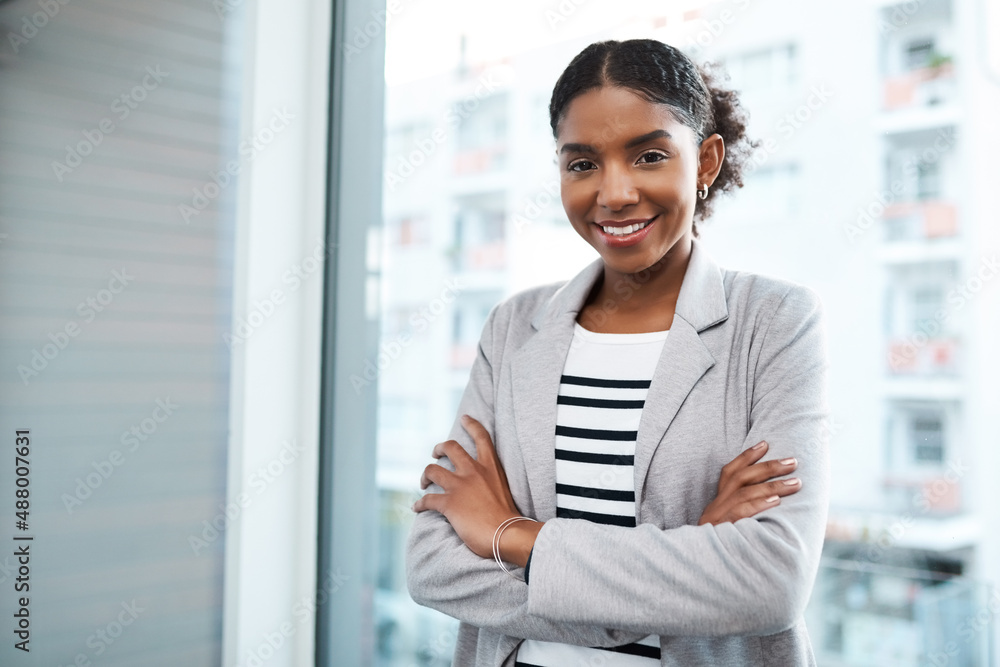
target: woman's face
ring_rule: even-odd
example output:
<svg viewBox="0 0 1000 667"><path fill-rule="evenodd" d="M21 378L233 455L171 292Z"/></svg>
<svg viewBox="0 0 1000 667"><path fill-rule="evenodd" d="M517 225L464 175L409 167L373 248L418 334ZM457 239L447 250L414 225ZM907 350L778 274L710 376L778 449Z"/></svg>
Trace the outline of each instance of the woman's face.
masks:
<svg viewBox="0 0 1000 667"><path fill-rule="evenodd" d="M676 246L686 252L689 247L698 186L699 148L693 131L673 118L666 105L652 103L628 89L616 86L604 86L581 94L570 102L558 127L557 151L561 176L562 202L572 226L602 257L606 267L622 273L636 273L652 266Z"/></svg>

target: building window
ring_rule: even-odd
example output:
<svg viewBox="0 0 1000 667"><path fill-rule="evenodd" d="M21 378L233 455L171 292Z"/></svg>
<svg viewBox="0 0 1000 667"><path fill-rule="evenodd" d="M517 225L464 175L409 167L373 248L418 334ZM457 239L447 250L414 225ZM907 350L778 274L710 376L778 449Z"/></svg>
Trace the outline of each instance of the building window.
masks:
<svg viewBox="0 0 1000 667"><path fill-rule="evenodd" d="M925 38L908 42L905 46L905 65L908 70L920 69L927 66L934 51L934 43L933 39Z"/></svg>
<svg viewBox="0 0 1000 667"><path fill-rule="evenodd" d="M941 311L944 306L944 289L939 285L921 285L914 289L911 296L912 302L911 311L913 315L912 332L925 330L928 321L933 321L937 313Z"/></svg>
<svg viewBox="0 0 1000 667"><path fill-rule="evenodd" d="M913 460L918 463L927 463L940 464L944 462L944 441L943 424L940 415L932 415L928 416L914 416L909 423L910 429L909 437L913 453Z"/></svg>
<svg viewBox="0 0 1000 667"><path fill-rule="evenodd" d="M787 44L751 52L729 58L724 64L736 88L747 92L766 91L794 84L797 77L797 50L794 44Z"/></svg>
<svg viewBox="0 0 1000 667"><path fill-rule="evenodd" d="M948 455L948 436L949 414L952 408L950 403L937 401L895 400L889 404L887 430L889 442L889 477L918 480L941 474Z"/></svg>

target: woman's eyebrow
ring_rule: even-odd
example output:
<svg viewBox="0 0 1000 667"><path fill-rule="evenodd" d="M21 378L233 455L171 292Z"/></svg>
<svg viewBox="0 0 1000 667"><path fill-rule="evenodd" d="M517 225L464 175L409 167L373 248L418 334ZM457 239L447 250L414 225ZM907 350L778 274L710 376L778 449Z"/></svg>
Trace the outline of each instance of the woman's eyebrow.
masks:
<svg viewBox="0 0 1000 667"><path fill-rule="evenodd" d="M632 148L655 139L661 138L672 139L672 135L664 129L658 129L629 140L625 145L626 149ZM597 154L597 150L592 145L577 143L566 143L559 150L560 153L578 153Z"/></svg>
<svg viewBox="0 0 1000 667"><path fill-rule="evenodd" d="M559 151L561 153L581 153L596 154L597 152L593 146L585 144L575 143L567 143L562 146Z"/></svg>
<svg viewBox="0 0 1000 667"><path fill-rule="evenodd" d="M665 130L659 129L629 140L625 145L626 148L631 148L655 139L662 138L672 139L672 136Z"/></svg>

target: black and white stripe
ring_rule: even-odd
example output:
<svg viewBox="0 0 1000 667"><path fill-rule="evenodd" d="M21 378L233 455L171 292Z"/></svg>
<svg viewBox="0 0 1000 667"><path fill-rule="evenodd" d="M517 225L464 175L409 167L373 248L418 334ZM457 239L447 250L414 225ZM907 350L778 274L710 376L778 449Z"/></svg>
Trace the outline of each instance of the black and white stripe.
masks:
<svg viewBox="0 0 1000 667"><path fill-rule="evenodd" d="M635 527L634 455L639 425L647 394L667 332L640 334L595 334L577 325L574 341L566 361L558 395L555 434L556 491L556 515L560 518L580 519L613 526ZM639 642L606 649L582 647L527 639L519 648L516 664L520 667L552 667L573 664L597 664L630 667L649 667L660 664L660 638L652 634Z"/></svg>

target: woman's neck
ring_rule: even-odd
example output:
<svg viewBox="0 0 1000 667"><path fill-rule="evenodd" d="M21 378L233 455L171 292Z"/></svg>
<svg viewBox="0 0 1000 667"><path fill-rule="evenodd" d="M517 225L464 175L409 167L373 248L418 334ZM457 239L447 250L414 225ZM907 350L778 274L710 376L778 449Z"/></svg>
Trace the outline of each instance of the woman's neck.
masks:
<svg viewBox="0 0 1000 667"><path fill-rule="evenodd" d="M666 330L671 328L677 300L691 254L691 243L687 242L686 247L674 247L652 266L637 273L623 273L605 265L603 274L588 298L577 319L584 328L598 333L640 333Z"/></svg>

